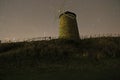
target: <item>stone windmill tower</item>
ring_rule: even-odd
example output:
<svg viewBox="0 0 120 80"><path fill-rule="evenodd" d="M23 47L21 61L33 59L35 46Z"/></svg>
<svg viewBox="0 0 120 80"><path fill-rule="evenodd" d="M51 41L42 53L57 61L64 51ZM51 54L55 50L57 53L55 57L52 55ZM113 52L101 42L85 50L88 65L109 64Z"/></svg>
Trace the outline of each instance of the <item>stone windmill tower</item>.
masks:
<svg viewBox="0 0 120 80"><path fill-rule="evenodd" d="M67 11L63 13L59 16L60 23L59 26L60 24L59 31L59 38L62 39L66 39L75 40L79 40L80 39L79 34L77 23L76 16L76 14L68 11Z"/></svg>

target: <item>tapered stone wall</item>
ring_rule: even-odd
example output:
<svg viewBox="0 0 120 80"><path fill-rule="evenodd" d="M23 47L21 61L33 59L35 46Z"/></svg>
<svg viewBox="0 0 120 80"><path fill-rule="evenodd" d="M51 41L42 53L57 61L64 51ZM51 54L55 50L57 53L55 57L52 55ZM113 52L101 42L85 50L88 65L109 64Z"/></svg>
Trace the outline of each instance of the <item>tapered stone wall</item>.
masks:
<svg viewBox="0 0 120 80"><path fill-rule="evenodd" d="M59 22L60 20L59 27L59 38L66 39L72 39L72 40L76 39L80 39L79 34L77 23L76 16L77 15L71 12L67 11L63 13L59 16Z"/></svg>

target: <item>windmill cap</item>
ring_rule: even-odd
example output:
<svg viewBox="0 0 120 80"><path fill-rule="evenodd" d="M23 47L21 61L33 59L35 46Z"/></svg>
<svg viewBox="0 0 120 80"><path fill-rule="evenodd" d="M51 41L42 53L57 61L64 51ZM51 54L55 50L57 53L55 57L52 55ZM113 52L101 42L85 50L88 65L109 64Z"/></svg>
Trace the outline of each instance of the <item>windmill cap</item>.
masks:
<svg viewBox="0 0 120 80"><path fill-rule="evenodd" d="M70 14L75 16L76 18L76 14L72 12L68 11L65 12L61 14L60 13L59 19L62 15L66 14Z"/></svg>

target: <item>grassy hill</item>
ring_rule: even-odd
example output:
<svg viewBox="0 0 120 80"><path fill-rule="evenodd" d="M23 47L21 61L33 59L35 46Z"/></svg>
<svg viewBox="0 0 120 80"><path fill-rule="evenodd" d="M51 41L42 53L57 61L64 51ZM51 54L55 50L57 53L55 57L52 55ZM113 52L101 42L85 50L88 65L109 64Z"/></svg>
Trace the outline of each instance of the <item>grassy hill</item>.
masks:
<svg viewBox="0 0 120 80"><path fill-rule="evenodd" d="M62 80L60 79L67 80L65 79L74 80L72 79L81 80L89 80L87 79L99 80L103 79L104 80L118 80L120 79L119 75L120 71L120 37L99 37L97 38L91 38L83 39L78 41L68 40L61 40L59 39L47 41L38 41L26 42L6 43L1 43L0 46L0 79L3 80L30 80Z"/></svg>

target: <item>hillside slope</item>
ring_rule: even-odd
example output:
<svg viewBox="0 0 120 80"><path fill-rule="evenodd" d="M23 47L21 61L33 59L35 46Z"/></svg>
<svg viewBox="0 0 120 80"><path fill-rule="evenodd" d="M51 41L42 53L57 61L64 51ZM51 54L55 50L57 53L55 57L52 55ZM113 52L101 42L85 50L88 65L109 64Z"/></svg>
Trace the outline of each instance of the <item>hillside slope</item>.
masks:
<svg viewBox="0 0 120 80"><path fill-rule="evenodd" d="M11 43L4 43L0 44L0 74L5 75L9 76L7 77L11 77L11 76L7 74L11 73L15 75L13 76L18 76L17 73L23 74L34 75L38 75L39 77L39 72L46 73L46 72L51 74L50 72L60 72L59 74L65 74L60 71L64 71L69 73L69 71L78 72L78 74L81 74L84 76L87 74L94 76L96 73L100 74L95 76L101 78L99 79L97 77L97 80L101 80L101 79L106 80L105 76L106 77L107 75L107 79L111 80L115 79L117 80L119 78L120 66L120 37L100 37L98 38L93 38L83 39L78 41L68 40L62 40L56 39L58 40L42 41L23 42ZM78 77L80 76L76 76L77 74L73 74L74 76ZM89 78L87 79L83 78L83 80L88 80ZM3 77L5 78L3 75L2 78L4 80ZM32 78L28 80L30 80L34 77L30 77ZM96 79L91 78L94 80L96 80ZM15 80L17 79L19 78L15 78ZM37 80L39 79L35 79L33 80ZM10 79L14 80L13 78ZM24 75L23 79L25 77ZM90 73L93 72L92 74ZM55 79L50 79L53 80Z"/></svg>
<svg viewBox="0 0 120 80"><path fill-rule="evenodd" d="M100 55L104 55L105 57L105 55L110 57L112 56L119 57L120 47L119 49L120 45L120 37L102 37L98 38L90 38L77 41L69 40L58 40L42 41L25 42L9 43L4 43L0 44L0 56L10 54L12 56L13 54L17 55L28 54L29 57L29 54L34 55L44 56L45 54L50 55L51 53L51 56L59 55L63 53L67 55L67 54L70 55L70 54L74 55L79 54L79 55L83 54L92 55L100 53Z"/></svg>

